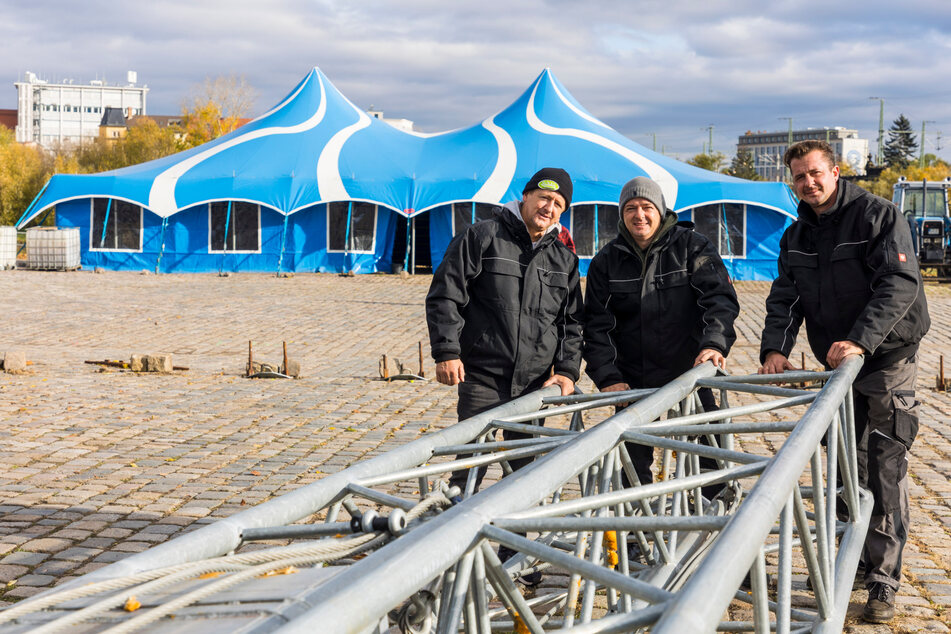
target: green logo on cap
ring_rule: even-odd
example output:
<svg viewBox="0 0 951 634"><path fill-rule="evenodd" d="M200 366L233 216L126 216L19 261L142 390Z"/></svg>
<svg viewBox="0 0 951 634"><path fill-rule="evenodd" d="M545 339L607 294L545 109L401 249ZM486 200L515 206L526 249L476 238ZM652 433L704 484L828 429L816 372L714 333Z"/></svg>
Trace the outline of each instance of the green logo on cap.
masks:
<svg viewBox="0 0 951 634"><path fill-rule="evenodd" d="M538 188L547 190L556 191L559 189L559 184L553 180L549 179L544 179L546 180L541 180L538 184Z"/></svg>

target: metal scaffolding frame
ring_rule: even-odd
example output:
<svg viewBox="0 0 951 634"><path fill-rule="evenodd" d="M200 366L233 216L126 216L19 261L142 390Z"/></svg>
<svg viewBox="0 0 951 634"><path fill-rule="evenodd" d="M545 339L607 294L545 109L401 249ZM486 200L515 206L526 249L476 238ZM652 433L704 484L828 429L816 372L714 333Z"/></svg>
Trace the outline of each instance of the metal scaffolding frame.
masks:
<svg viewBox="0 0 951 634"><path fill-rule="evenodd" d="M83 622L109 624L113 631L134 631L174 614L181 630L200 622L200 631L235 631L236 613L247 617L240 631L433 632L570 629L575 632L623 632L649 627L653 632L750 631L763 632L840 631L871 512L871 495L859 487L851 392L862 358L852 357L831 373L793 372L782 375L718 376L711 363L698 366L660 389L561 397L548 387L356 465L273 500L106 567L0 611L0 631L61 631ZM625 482L639 482L625 443L647 445L662 451L657 481L625 487ZM784 439L773 457L738 450L736 440L748 434ZM809 571L809 601L793 600L792 572L797 555ZM475 466L498 465L506 477L474 494ZM461 468L471 468L467 491L450 490L442 476ZM548 583L525 597L516 583L548 570ZM629 401L627 406L585 430L584 415ZM704 412L696 389L706 387L720 394L719 410ZM300 540L285 546L233 552L247 542L291 538ZM498 442L493 439L498 429L528 432L531 439ZM794 407L807 408L798 420L760 420ZM572 416L567 430L532 423L561 415ZM511 474L510 459L537 456L531 464ZM281 573L300 572L292 587L271 580ZM730 406L737 393L753 395L745 405ZM505 546L513 555L501 561L493 544ZM130 596L145 607L129 612Z"/></svg>

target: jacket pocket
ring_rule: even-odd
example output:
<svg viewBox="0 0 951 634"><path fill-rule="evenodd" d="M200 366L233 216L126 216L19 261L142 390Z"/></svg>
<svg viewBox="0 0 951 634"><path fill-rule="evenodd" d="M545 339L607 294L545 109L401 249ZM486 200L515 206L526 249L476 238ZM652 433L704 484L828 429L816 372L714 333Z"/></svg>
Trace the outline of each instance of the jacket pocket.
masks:
<svg viewBox="0 0 951 634"><path fill-rule="evenodd" d="M539 289L538 312L545 315L557 315L560 311L567 294L568 282L568 275L565 273L538 268Z"/></svg>
<svg viewBox="0 0 951 634"><path fill-rule="evenodd" d="M689 284L690 280L689 275L686 270L680 270L654 276L653 282L657 300L657 314L647 316L659 319L659 324L667 331L680 333L685 336L691 329L691 321L696 312L696 298Z"/></svg>
<svg viewBox="0 0 951 634"><path fill-rule="evenodd" d="M475 345L484 339L489 328L489 324L482 325L463 329L460 339L460 358L466 358Z"/></svg>
<svg viewBox="0 0 951 634"><path fill-rule="evenodd" d="M858 294L870 294L869 282L865 265L865 250L866 242L854 244L841 244L835 247L830 258L832 273L832 279L837 297Z"/></svg>
<svg viewBox="0 0 951 634"><path fill-rule="evenodd" d="M909 390L896 391L893 396L894 420L894 435L906 448L910 449L917 434L919 425L918 418L918 412L920 401L915 400L914 392Z"/></svg>
<svg viewBox="0 0 951 634"><path fill-rule="evenodd" d="M806 304L817 304L819 295L818 266L818 254L792 250L788 250L787 261L797 292Z"/></svg>
<svg viewBox="0 0 951 634"><path fill-rule="evenodd" d="M493 257L482 259L482 272L476 279L470 294L479 297L481 302L489 303L502 312L517 313L521 302L521 279L524 275L524 268L518 261L504 258Z"/></svg>

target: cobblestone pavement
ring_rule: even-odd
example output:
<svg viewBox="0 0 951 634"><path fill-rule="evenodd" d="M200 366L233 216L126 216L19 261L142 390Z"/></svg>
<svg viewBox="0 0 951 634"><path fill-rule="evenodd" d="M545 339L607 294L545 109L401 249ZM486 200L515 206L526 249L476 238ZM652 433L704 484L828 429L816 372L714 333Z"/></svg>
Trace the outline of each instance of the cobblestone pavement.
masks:
<svg viewBox="0 0 951 634"><path fill-rule="evenodd" d="M416 370L418 342L426 337L422 302L430 277L299 275L288 279L265 275L146 275L119 273L1 271L0 294L8 308L8 324L0 338L0 351L23 350L31 363L25 375L0 374L0 564L0 600L12 602L260 502L454 421L454 390L431 382L383 382L376 380L379 356L385 353ZM898 598L901 615L890 627L857 623L865 592L854 593L847 632L947 631L951 610L951 396L933 390L940 355L951 352L951 288L928 286L933 326L922 347L918 397L923 401L921 428L911 456L913 529L906 552L905 580ZM767 283L738 283L743 312L737 323L740 338L730 358L733 373L755 371ZM134 374L85 364L85 360L128 359L132 353L172 353L174 363L190 369L169 375ZM243 379L249 339L254 342L254 360L280 363L282 340L304 369L299 381ZM807 353L806 366L819 366Z"/></svg>

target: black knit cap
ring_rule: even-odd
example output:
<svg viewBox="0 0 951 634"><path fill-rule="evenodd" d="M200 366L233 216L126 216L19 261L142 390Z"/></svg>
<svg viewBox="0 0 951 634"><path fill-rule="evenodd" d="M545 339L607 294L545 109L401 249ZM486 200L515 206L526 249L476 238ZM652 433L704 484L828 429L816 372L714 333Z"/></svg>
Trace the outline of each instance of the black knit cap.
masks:
<svg viewBox="0 0 951 634"><path fill-rule="evenodd" d="M573 188L571 179L568 173L561 168L545 167L536 172L528 182L523 190L523 194L533 190L539 189L556 192L565 199L565 209L570 208Z"/></svg>

